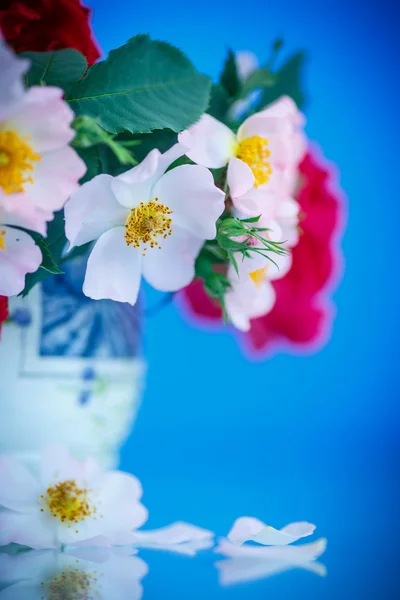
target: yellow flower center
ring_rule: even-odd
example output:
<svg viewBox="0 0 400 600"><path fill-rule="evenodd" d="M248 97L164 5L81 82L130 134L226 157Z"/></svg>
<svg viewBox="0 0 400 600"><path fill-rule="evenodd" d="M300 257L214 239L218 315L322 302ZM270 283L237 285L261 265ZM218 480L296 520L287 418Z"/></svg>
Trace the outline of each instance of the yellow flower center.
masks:
<svg viewBox="0 0 400 600"><path fill-rule="evenodd" d="M75 480L65 480L54 485L46 490L46 496L41 496L41 501L48 509L53 517L57 518L63 523L67 522L70 527L72 523L84 521L87 517L95 515L97 511L96 507L91 504L89 500L89 490L85 488L80 488L77 484ZM44 507L40 510L44 513Z"/></svg>
<svg viewBox="0 0 400 600"><path fill-rule="evenodd" d="M255 178L255 187L267 183L269 180L272 170L270 163L268 160L270 153L268 146L268 140L259 136L253 136L241 141L238 146L236 153L236 157L246 163L251 169Z"/></svg>
<svg viewBox="0 0 400 600"><path fill-rule="evenodd" d="M0 229L0 249L1 251L5 251L6 249L5 237L7 232L3 229Z"/></svg>
<svg viewBox="0 0 400 600"><path fill-rule="evenodd" d="M158 197L146 202L142 202L135 208L131 210L125 224L125 239L128 246L133 245L136 249L143 245L149 244L150 248L159 247L160 249L159 238L165 239L172 234L171 223L173 222L169 216L173 213L168 207L163 204L158 202ZM146 246L143 251L146 252L147 248Z"/></svg>
<svg viewBox="0 0 400 600"><path fill-rule="evenodd" d="M31 147L27 142L29 138L21 138L15 131L2 131L0 134L0 186L6 194L19 193L24 191L24 184L33 182L31 175L34 167L32 163L40 160L40 155L35 153Z"/></svg>
<svg viewBox="0 0 400 600"><path fill-rule="evenodd" d="M268 267L266 266L264 267L249 273L249 275L252 280L257 288L259 288L265 280L267 275L267 271Z"/></svg>
<svg viewBox="0 0 400 600"><path fill-rule="evenodd" d="M93 588L96 587L97 579L97 572L91 573L87 571L71 567L65 569L60 573L47 582L41 582L41 586L42 592L47 591L46 596L47 600L86 600L99 597Z"/></svg>

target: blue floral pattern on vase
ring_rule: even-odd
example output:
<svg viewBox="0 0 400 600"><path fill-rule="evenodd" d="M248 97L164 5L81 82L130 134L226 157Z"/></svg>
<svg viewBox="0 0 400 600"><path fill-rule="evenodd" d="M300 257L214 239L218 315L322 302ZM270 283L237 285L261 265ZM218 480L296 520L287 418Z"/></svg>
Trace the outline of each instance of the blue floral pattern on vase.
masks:
<svg viewBox="0 0 400 600"><path fill-rule="evenodd" d="M139 303L134 307L126 303L120 303L109 300L93 300L85 296L82 289L88 256L82 256L62 265L65 274L45 279L42 283L42 327L40 345L40 355L91 358L131 358L140 356L142 349L141 313Z"/></svg>

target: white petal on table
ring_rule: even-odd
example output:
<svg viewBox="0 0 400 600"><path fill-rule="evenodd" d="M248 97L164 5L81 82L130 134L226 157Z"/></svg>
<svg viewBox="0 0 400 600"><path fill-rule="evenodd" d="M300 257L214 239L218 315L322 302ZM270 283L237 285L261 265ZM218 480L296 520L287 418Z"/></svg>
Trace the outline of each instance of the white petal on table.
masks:
<svg viewBox="0 0 400 600"><path fill-rule="evenodd" d="M315 531L316 526L307 522L298 522L290 524L279 530L267 525L258 519L250 517L241 517L235 521L227 537L233 544L240 545L247 541L251 541L259 543L263 545L286 545L294 542L301 538L311 535Z"/></svg>

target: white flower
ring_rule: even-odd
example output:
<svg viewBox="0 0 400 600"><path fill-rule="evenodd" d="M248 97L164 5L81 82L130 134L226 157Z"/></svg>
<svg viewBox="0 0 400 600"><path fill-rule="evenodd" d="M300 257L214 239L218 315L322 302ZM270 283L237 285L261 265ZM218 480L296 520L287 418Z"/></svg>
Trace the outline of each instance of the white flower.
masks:
<svg viewBox="0 0 400 600"><path fill-rule="evenodd" d="M301 568L322 576L326 574L325 566L315 561L325 552L327 542L324 537L314 542L297 546L282 546L258 547L253 545L237 546L224 539L220 540L219 544L214 551L229 558L225 560L217 561L215 565L219 572L219 581L221 585L229 585L263 579L282 572L297 568Z"/></svg>
<svg viewBox="0 0 400 600"><path fill-rule="evenodd" d="M25 288L25 277L27 273L35 272L39 267L42 261L42 255L41 251L30 235L12 226L13 225L20 227L29 227L29 223L20 216L6 211L0 207L0 295L7 296L13 296L18 294Z"/></svg>
<svg viewBox="0 0 400 600"><path fill-rule="evenodd" d="M132 475L118 471L102 472L94 460L77 461L60 448L51 447L43 455L39 472L36 477L12 456L4 455L0 460L0 505L3 509L0 513L0 546L15 543L38 549L58 548L63 545L86 547L97 546L104 547L129 545L138 548L149 548L193 555L199 550L213 546L213 532L184 522L177 522L155 530L137 530L147 521L148 511L141 503L142 488L139 481Z"/></svg>
<svg viewBox="0 0 400 600"><path fill-rule="evenodd" d="M283 97L264 110L246 119L240 127L236 135L225 125L209 115L204 114L199 121L178 136L179 141L188 148L187 156L196 163L211 168L221 168L228 164L227 179L231 197L235 206L238 198L244 195L254 187L263 190L268 187L275 190L282 184L281 174L296 167L304 152L305 144L301 128L304 119L291 98Z"/></svg>
<svg viewBox="0 0 400 600"><path fill-rule="evenodd" d="M83 290L86 295L95 299L107 298L132 304L136 302L142 275L155 288L162 291L175 291L188 285L194 276L194 262L205 240L214 238L216 234L216 222L224 209L224 193L215 187L212 174L205 167L189 165L180 166L165 173L166 169L184 153L184 148L178 143L163 155L156 149L151 151L141 164L115 178L109 175L100 175L82 186L71 198L65 207L66 235L72 246L78 246L94 240L98 240L89 258Z"/></svg>
<svg viewBox="0 0 400 600"><path fill-rule="evenodd" d="M251 326L251 320L262 316L270 312L275 304L276 296L274 288L271 282L284 276L289 270L291 266L291 254L279 255L274 253L270 255L274 263L263 255L252 253L250 257L242 258L240 254L235 256L238 268L238 274L233 265L229 264L227 275L231 286L225 294L225 306L229 317L234 327L242 331L249 331ZM278 242L281 234L279 227L274 222L269 222L271 238ZM254 246L262 248L261 242L257 242Z"/></svg>
<svg viewBox="0 0 400 600"><path fill-rule="evenodd" d="M78 182L87 170L85 164L68 144L74 138L74 132L70 125L74 117L73 112L62 98L63 90L53 87L33 87L25 91L22 84L22 75L27 69L29 61L15 57L0 38L0 205L6 210L11 211L29 221L30 228L43 234L46 232L46 221L52 220L53 212L61 209L69 196L78 186Z"/></svg>
<svg viewBox="0 0 400 600"><path fill-rule="evenodd" d="M13 556L0 553L0 600L36 600L81 599L112 600L128 598L132 600L140 600L144 592L140 581L148 572L148 566L141 558L121 553L120 549L94 548L84 548L62 553L55 551L32 551Z"/></svg>
<svg viewBox="0 0 400 600"><path fill-rule="evenodd" d="M35 477L20 463L10 455L4 455L0 461L0 505L5 508L0 513L0 545L15 543L35 548L56 548L64 544L75 544L79 542L91 540L96 544L99 536L103 542L113 543L114 539L142 525L147 520L147 510L139 501L142 494L142 489L139 481L131 475L117 471L103 472L91 458L79 463L60 448L50 448L43 454L39 474Z"/></svg>

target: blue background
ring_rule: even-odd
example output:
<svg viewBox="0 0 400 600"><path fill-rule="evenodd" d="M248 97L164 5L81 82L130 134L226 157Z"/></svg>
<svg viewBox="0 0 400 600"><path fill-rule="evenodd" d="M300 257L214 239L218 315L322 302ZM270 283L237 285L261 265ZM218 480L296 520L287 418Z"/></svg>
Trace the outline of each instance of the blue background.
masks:
<svg viewBox="0 0 400 600"><path fill-rule="evenodd" d="M393 598L399 590L396 555L399 530L398 409L399 389L397 343L399 329L398 240L400 205L398 198L399 155L398 150L398 48L399 4L395 1L305 1L259 2L255 0L148 2L93 0L95 33L105 53L137 33L150 33L153 38L166 40L184 50L200 70L216 78L229 45L235 50L250 49L266 60L271 40L282 35L285 40L284 54L306 47L309 57L306 73L308 134L341 169L341 184L349 199L349 222L342 244L347 268L334 298L338 310L330 343L314 356L278 355L262 364L245 361L229 331L212 334L190 327L172 306L146 322L146 347L149 369L145 398L134 431L122 453L122 468L135 472L143 482L152 528L181 518L225 535L237 516L252 515L280 528L290 521L308 519L318 524L317 533L329 539L324 561L329 571L325 579L300 571L235 588L219 589L211 553L194 560L148 552L150 574L145 578L145 598L289 598ZM148 290L148 305L159 298Z"/></svg>

